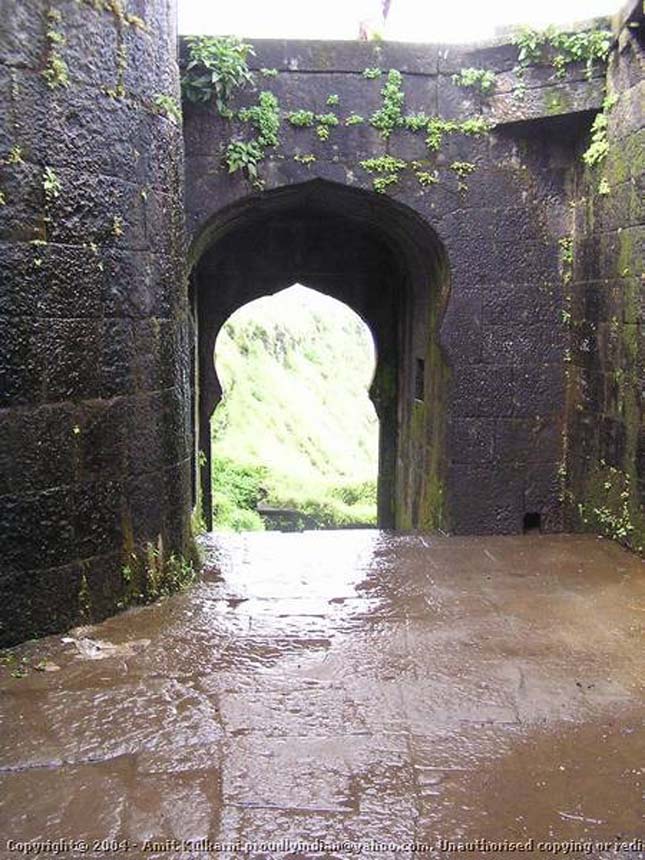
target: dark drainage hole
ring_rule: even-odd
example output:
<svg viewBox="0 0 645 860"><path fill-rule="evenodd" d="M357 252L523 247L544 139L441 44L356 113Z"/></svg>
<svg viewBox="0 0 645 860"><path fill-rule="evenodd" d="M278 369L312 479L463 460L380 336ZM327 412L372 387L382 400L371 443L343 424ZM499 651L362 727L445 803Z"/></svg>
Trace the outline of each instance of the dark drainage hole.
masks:
<svg viewBox="0 0 645 860"><path fill-rule="evenodd" d="M530 532L541 531L541 513L531 512L533 513L525 513L523 521L523 529L524 533Z"/></svg>

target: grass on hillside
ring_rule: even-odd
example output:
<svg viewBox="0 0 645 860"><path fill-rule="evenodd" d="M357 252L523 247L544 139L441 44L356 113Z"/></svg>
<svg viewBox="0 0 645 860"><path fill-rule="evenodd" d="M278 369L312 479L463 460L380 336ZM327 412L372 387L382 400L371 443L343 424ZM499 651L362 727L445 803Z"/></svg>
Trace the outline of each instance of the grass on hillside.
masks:
<svg viewBox="0 0 645 860"><path fill-rule="evenodd" d="M214 528L240 531L265 527L256 510L257 504L299 510L321 527L375 524L378 422L367 393L374 366L374 348L370 332L360 318L341 303L298 285L244 306L231 317L217 337L216 365L225 394L212 419Z"/></svg>

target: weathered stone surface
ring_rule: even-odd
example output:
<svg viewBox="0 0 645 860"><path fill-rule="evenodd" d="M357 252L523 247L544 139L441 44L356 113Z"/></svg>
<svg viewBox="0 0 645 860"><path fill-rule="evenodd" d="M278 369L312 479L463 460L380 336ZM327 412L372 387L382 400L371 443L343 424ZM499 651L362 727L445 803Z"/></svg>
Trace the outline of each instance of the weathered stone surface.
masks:
<svg viewBox="0 0 645 860"><path fill-rule="evenodd" d="M619 22L618 47L609 66L608 85L618 100L608 113L607 156L594 168L576 164L575 225L573 235L573 280L570 289L571 321L568 409L568 497L573 502L568 510L570 528L590 529L618 539L640 552L645 546L644 467L641 442L645 397L644 277L645 213L643 207L644 146L645 138L643 105L645 86L642 75L645 20L641 5L630 4Z"/></svg>
<svg viewBox="0 0 645 860"><path fill-rule="evenodd" d="M551 528L563 527L552 513L562 506L556 479L562 443L558 421L564 405L563 360L567 343L559 241L567 230L571 164L602 98L604 71L598 66L589 80L582 65L572 66L561 81L548 63L525 72L526 99L515 98L517 48L502 39L489 45L459 46L372 45L339 43L254 42L253 69L274 68L278 75L258 78L257 88L275 93L281 111L278 148L268 149L259 169L266 189L258 194L239 173L223 171L221 161L231 136L248 137L252 129L223 120L214 109L184 105L184 132L187 154L187 210L200 336L200 448L207 448L208 419L221 393L211 360L215 332L231 312L251 298L300 280L346 301L369 321L383 361L372 390L388 443L392 467L381 474L381 492L394 497L382 524L418 529L440 524L460 530L521 530L526 504L537 505L536 497L525 496L517 463L540 462L545 477L538 494ZM367 120L382 104L382 90L392 67L402 72L403 113L423 113L458 121L484 116L496 126L490 135L444 134L437 153L427 150L424 133L396 129L386 141ZM409 167L388 188L389 199L372 193L373 177L360 163L389 153L434 175L437 181L424 188ZM499 83L491 99L457 86L452 76L466 65L495 71ZM319 140L315 128L292 128L286 114L299 108L338 115L327 142ZM425 361L427 403L415 401L414 366ZM465 501L477 479L476 453L496 463L486 468L476 501ZM393 379L399 394L384 400L383 373ZM373 232L372 250L359 242L358 225ZM254 105L258 93L248 88L240 95L239 105ZM361 76L367 66L385 73L372 81ZM353 113L366 121L346 128L343 121ZM204 477L202 491L208 514L209 482ZM531 436L528 427L541 428L542 443ZM512 432L498 421L521 420ZM411 245L401 239L404 231L417 236ZM419 262L424 255L436 261L430 269ZM473 464L457 473L453 463ZM312 226L325 216L325 230ZM374 268L369 253L382 261Z"/></svg>
<svg viewBox="0 0 645 860"><path fill-rule="evenodd" d="M149 541L181 556L187 549L190 485L181 473L188 468L187 411L187 340L178 333L186 323L181 202L182 143L179 129L153 109L153 99L160 91L178 96L172 1L129 4L147 16L148 31L119 18L119 3L109 10L67 0L56 4L55 19L43 0L3 2L0 41L0 186L6 201L0 208L0 419L3 440L0 462L2 643L65 627L90 613L97 618L114 611L124 595L123 565ZM42 74L49 49L45 34L52 27L64 36L56 51L68 69L68 86L49 87ZM11 150L18 151L21 161L6 163Z"/></svg>
<svg viewBox="0 0 645 860"><path fill-rule="evenodd" d="M556 841L554 833L581 846L637 838L642 831L642 787L635 762L640 761L645 655L634 627L644 594L642 563L613 544L588 536L454 537L362 531L213 535L204 540L207 564L225 572L218 582L208 576L188 593L71 633L24 644L13 652L15 663L1 666L0 811L11 838L31 843L61 832L69 839L130 841L132 856L194 860L220 855L218 843L291 842L290 850L246 852L255 857L321 856L321 842L337 857L372 855L388 859L475 853L442 850L437 840ZM86 575L93 602L117 586L110 578L109 556L94 560ZM209 838L209 848L176 851L172 840ZM537 502L539 476L530 475L524 492ZM109 848L81 855L97 859L120 851ZM133 849L151 838L165 850ZM523 852L536 858L554 853L545 849ZM80 576L80 571L59 570L59 576ZM620 855L613 848L597 857Z"/></svg>

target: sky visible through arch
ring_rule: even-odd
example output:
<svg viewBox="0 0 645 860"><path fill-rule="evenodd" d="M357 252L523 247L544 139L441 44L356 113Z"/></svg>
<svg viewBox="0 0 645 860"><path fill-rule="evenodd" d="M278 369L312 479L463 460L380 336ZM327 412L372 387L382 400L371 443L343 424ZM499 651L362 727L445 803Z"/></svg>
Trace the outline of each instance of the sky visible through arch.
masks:
<svg viewBox="0 0 645 860"><path fill-rule="evenodd" d="M382 27L380 20L382 0L325 0L319 3L311 0L242 0L236 3L223 3L216 0L179 0L179 29L181 34L234 34L257 38L357 39L361 22L366 22L390 40L433 42L459 42L490 38L500 28L523 24L541 27L551 23L562 25L583 21L597 16L615 14L621 4L620 0L548 0L526 2L507 0L489 0L485 3L471 0L458 4L428 0L392 0L386 26Z"/></svg>

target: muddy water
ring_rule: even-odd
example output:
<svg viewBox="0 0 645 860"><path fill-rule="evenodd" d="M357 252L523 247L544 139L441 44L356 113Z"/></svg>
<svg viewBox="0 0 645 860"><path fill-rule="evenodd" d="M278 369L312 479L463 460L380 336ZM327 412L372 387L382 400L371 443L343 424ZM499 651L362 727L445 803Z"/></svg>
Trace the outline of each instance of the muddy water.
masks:
<svg viewBox="0 0 645 860"><path fill-rule="evenodd" d="M314 856L416 857L424 847L431 856L460 856L458 842L516 840L534 856L641 857L644 838L645 564L610 543L589 537L436 538L347 531L207 537L204 580L188 593L85 629L22 646L1 678L0 857L20 857L16 843L63 840L58 856L199 857L227 856L217 843L254 843L253 857ZM478 842L467 856L517 856L518 849ZM615 839L632 845L614 852Z"/></svg>

